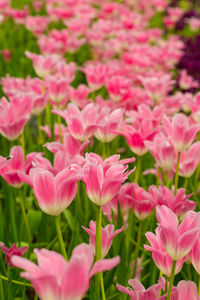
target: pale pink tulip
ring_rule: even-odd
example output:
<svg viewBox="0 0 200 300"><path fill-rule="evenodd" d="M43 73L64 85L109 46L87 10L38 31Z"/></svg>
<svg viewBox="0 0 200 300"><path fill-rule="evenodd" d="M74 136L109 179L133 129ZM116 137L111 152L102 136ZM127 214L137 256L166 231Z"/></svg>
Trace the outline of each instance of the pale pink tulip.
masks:
<svg viewBox="0 0 200 300"><path fill-rule="evenodd" d="M25 95L23 96L18 98L18 97L13 98L9 103L6 98L2 98L0 104L0 133L4 136L10 140L15 140L19 137L23 130L26 123L28 122L32 108L32 99L29 95Z"/></svg>
<svg viewBox="0 0 200 300"><path fill-rule="evenodd" d="M157 189L157 187L153 185L151 186L150 186L148 190L151 195L154 202L155 207L159 206L164 205L171 209L177 216L181 216L185 215L185 213L191 210L194 210L197 204L193 201L188 200L191 196L191 194L186 195L186 192L184 188L181 188L177 189L177 192L175 196L174 193L174 186L171 190L164 186L159 186Z"/></svg>
<svg viewBox="0 0 200 300"><path fill-rule="evenodd" d="M143 121L135 120L132 125L124 125L124 126L121 132L116 132L121 135L125 136L126 140L132 151L134 153L140 156L144 155L148 150L144 143L146 141L152 141L157 132L153 127L153 125L151 121L145 120L141 120Z"/></svg>
<svg viewBox="0 0 200 300"><path fill-rule="evenodd" d="M184 151L181 152L179 168L179 174L184 177L187 178L191 177L195 171L198 166L200 162L200 142L195 142L197 143L192 144L188 150Z"/></svg>
<svg viewBox="0 0 200 300"><path fill-rule="evenodd" d="M200 275L200 239L198 236L198 240L197 238L196 242L193 247L190 253L190 256L191 262L193 266L199 275Z"/></svg>
<svg viewBox="0 0 200 300"><path fill-rule="evenodd" d="M168 137L171 142L175 148L178 152L185 150L191 145L200 129L200 125L198 124L190 125L189 120L184 114L176 114L173 118L171 123L170 120L165 116L164 115L163 122L164 130L165 130Z"/></svg>
<svg viewBox="0 0 200 300"><path fill-rule="evenodd" d="M71 203L75 197L77 192L77 182L82 178L80 173L80 169L77 165L72 165L67 168L65 168L61 171L56 174L53 171L54 174L48 170L42 169L38 167L34 168L30 170L30 176L25 176L21 175L21 178L26 182L33 187L33 191L40 207L44 212L50 215L56 216L62 213Z"/></svg>
<svg viewBox="0 0 200 300"><path fill-rule="evenodd" d="M148 251L152 252L152 258L154 262L160 271L169 278L171 274L172 267L173 261L169 254L167 252L162 243L160 235L160 228L156 228L155 232L156 234L151 233L153 232L148 232L145 234L147 238L151 245L144 245L144 248ZM184 258L178 259L176 265L175 274L178 274L182 268L184 262L186 258L187 257L182 257Z"/></svg>
<svg viewBox="0 0 200 300"><path fill-rule="evenodd" d="M136 278L128 281L129 284L131 285L132 289L127 287L127 288L119 284L116 286L118 290L124 293L129 295L131 300L136 300L134 299L141 300L154 300L158 298L161 288L162 287L160 283L154 285L147 289L145 289L145 288L140 281Z"/></svg>
<svg viewBox="0 0 200 300"><path fill-rule="evenodd" d="M81 300L89 287L91 277L97 273L114 268L120 261L119 256L111 259L103 259L93 264L94 256L92 245L83 244L79 244L73 251L69 262L66 261L63 256L55 252L44 249L35 249L34 251L37 256L38 261L38 265L35 264L27 259L15 256L11 260L14 266L26 270L20 275L28 280L30 280L41 300L51 299L58 300Z"/></svg>
<svg viewBox="0 0 200 300"><path fill-rule="evenodd" d="M168 171L172 170L173 167L176 160L177 154L172 144L169 142L164 134L160 132L155 137L153 141L146 141L144 142L145 146L149 149L157 163L159 167L163 169L164 171Z"/></svg>
<svg viewBox="0 0 200 300"><path fill-rule="evenodd" d="M76 139L81 141L85 141L92 137L99 126L97 123L98 118L98 114L97 107L94 103L90 103L85 106L81 112L78 107L73 103L71 103L67 106L67 110L63 111L61 111L53 110L54 113L58 114L65 119L66 123L67 123L70 134Z"/></svg>
<svg viewBox="0 0 200 300"><path fill-rule="evenodd" d="M156 208L156 216L158 221L158 225L160 229L160 235L161 241L164 247L173 260L178 260L189 254L195 243L199 235L200 229L200 212L197 213L192 211L187 212L179 227L179 222L177 216L166 206L162 205L162 206Z"/></svg>
<svg viewBox="0 0 200 300"><path fill-rule="evenodd" d="M101 157L94 153L87 153L84 166L83 180L86 186L87 194L91 201L97 205L101 206L107 203L118 194L122 183L123 183L134 170L126 172L128 166L127 164L135 161L135 158L126 159L119 161L120 155L114 155L110 157L103 161Z"/></svg>
<svg viewBox="0 0 200 300"><path fill-rule="evenodd" d="M122 232L124 228L123 227L115 231L114 230L114 225L112 224L108 224L104 229L103 227L101 231L102 237L102 256L103 258L106 256L110 249L112 244L113 238L121 232ZM95 254L95 249L96 231L96 222L94 221L90 221L89 226L89 228L82 226L84 230L88 233L89 237L89 242L93 247L94 252Z"/></svg>

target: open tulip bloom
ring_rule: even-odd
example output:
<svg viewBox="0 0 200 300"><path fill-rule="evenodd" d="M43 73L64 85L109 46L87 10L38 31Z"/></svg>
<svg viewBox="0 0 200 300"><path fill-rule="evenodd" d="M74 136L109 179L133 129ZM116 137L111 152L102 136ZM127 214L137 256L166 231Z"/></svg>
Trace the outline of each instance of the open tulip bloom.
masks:
<svg viewBox="0 0 200 300"><path fill-rule="evenodd" d="M41 300L81 300L89 287L91 277L99 272L109 270L119 264L120 260L118 256L114 258L101 260L93 264L94 254L92 246L85 244L79 244L74 250L68 263L63 256L58 253L44 249L35 249L34 251L37 256L38 261L38 265L37 265L25 258L14 256L11 259L13 266L18 267L26 271L20 274L26 279L30 280Z"/></svg>

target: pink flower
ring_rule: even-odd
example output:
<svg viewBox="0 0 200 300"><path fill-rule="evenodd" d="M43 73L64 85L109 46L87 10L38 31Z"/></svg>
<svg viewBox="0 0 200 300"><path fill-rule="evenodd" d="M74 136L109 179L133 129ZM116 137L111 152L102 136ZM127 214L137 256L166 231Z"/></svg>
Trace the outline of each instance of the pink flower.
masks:
<svg viewBox="0 0 200 300"><path fill-rule="evenodd" d="M179 188L177 191L176 195L174 195L174 188L171 189L171 190L164 186L160 186L157 188L158 187L151 185L148 190L151 195L154 202L155 207L159 206L164 205L171 209L177 216L183 215L187 212L191 210L195 210L196 204L194 201L190 201L189 199L191 195L192 194L186 195L185 190L184 188Z"/></svg>
<svg viewBox="0 0 200 300"><path fill-rule="evenodd" d="M128 217L130 209L132 206L132 197L133 187L132 183L126 183L121 186L120 190L117 195L106 204L105 205L104 204L102 208L104 215L106 215L110 222L112 222L112 216L113 214L115 218L117 221L118 211L118 207L119 207L121 215L125 223L128 219Z"/></svg>
<svg viewBox="0 0 200 300"><path fill-rule="evenodd" d="M127 288L119 284L116 286L118 290L129 295L131 299L132 300L136 300L134 299L141 300L154 300L158 298L161 288L161 284L159 283L154 285L147 289L145 289L145 288L137 278L136 278L128 281L128 282L131 286L133 289L127 287Z"/></svg>
<svg viewBox="0 0 200 300"><path fill-rule="evenodd" d="M183 114L176 114L173 118L171 123L169 120L166 116L164 116L163 121L164 130L165 130L168 137L171 142L177 151L180 152L187 149L192 143L194 140L200 128L199 124L190 125L189 123L189 119Z"/></svg>
<svg viewBox="0 0 200 300"><path fill-rule="evenodd" d="M87 194L91 201L100 206L104 205L117 195L120 189L121 185L128 177L134 170L126 172L128 166L127 164L135 161L135 158L126 159L119 161L120 155L114 155L110 157L103 161L101 157L94 153L87 153L84 166L83 180L86 186Z"/></svg>
<svg viewBox="0 0 200 300"><path fill-rule="evenodd" d="M198 82L194 80L192 76L190 76L187 72L187 70L181 70L180 73L179 84L181 89L186 90L193 88L197 88L199 86Z"/></svg>
<svg viewBox="0 0 200 300"><path fill-rule="evenodd" d="M111 247L113 238L121 232L122 232L124 228L123 227L119 229L114 232L114 226L113 224L109 224L104 228L102 228L102 257L104 258L107 254L109 251ZM83 226L81 227L88 233L89 237L89 242L93 247L94 252L95 252L95 248L96 232L96 222L94 221L90 221L89 226L89 228L87 228Z"/></svg>
<svg viewBox="0 0 200 300"><path fill-rule="evenodd" d="M15 146L11 148L10 154L8 158L5 163L4 162L4 158L0 156L0 161L2 160L4 164L4 165L0 168L0 175L4 178L7 183L16 188L20 188L23 185L24 181L21 177L20 174L29 174L31 168L36 164L40 166L44 166L48 167L51 166L51 165L47 159L43 158L41 153L29 153L26 157L26 161L24 161L24 154L22 148L19 146ZM29 175L24 175L27 176Z"/></svg>
<svg viewBox="0 0 200 300"><path fill-rule="evenodd" d="M44 78L49 75L54 74L56 70L56 67L58 63L61 59L59 56L55 55L53 55L45 56L29 52L30 51L26 51L25 53L27 57L31 59L33 62L34 69L36 73L39 77Z"/></svg>
<svg viewBox="0 0 200 300"><path fill-rule="evenodd" d="M200 275L200 239L198 236L198 240L197 238L196 242L193 247L190 253L190 256L191 262L193 266L199 275Z"/></svg>
<svg viewBox="0 0 200 300"><path fill-rule="evenodd" d="M9 49L6 49L2 50L2 53L4 60L9 61L11 60L11 53Z"/></svg>
<svg viewBox="0 0 200 300"><path fill-rule="evenodd" d="M153 203L152 195L144 190L143 188L134 183L132 183L132 192L131 196L130 196L132 200L132 204L133 210L136 216L139 220L143 220L148 217L151 213L153 208L154 208L154 201Z"/></svg>
<svg viewBox="0 0 200 300"><path fill-rule="evenodd" d="M88 64L85 68L81 68L81 72L82 70L86 75L87 80L89 87L93 90L97 90L99 89L105 84L107 76L108 76L109 68L107 65L104 65L100 63L96 65Z"/></svg>
<svg viewBox="0 0 200 300"><path fill-rule="evenodd" d="M157 163L159 167L161 167L164 171L168 171L172 170L173 167L176 160L176 152L173 146L167 139L165 135L160 132L155 137L153 141L146 141L144 142L145 146L149 149Z"/></svg>
<svg viewBox="0 0 200 300"><path fill-rule="evenodd" d="M171 297L170 299L173 300L188 300L186 299L195 300L199 300L200 298L200 296L198 296L197 286L196 285L193 281L188 281L182 280L178 283L177 287L173 287ZM166 295L164 295L159 298L160 300L164 300L166 299Z"/></svg>
<svg viewBox="0 0 200 300"><path fill-rule="evenodd" d="M183 151L181 152L179 170L179 174L184 177L188 178L192 176L198 166L200 162L200 154L199 156L200 150L200 142L195 142L197 143L192 144L188 150L187 151Z"/></svg>
<svg viewBox="0 0 200 300"><path fill-rule="evenodd" d="M132 151L134 153L140 156L144 155L148 150L144 143L146 141L152 141L157 132L153 127L152 122L147 120L143 120L141 121L137 120L133 122L132 126L130 125L124 125L123 130L122 132L117 132L120 134L124 136L125 136L126 140Z"/></svg>
<svg viewBox="0 0 200 300"><path fill-rule="evenodd" d="M62 300L81 300L85 293L89 287L91 277L97 273L100 272L112 269L118 264L120 260L119 256L111 259L106 259L100 260L93 265L94 255L92 245L83 244L79 244L73 251L69 262L66 262L63 256L55 252L44 249L35 249L34 252L36 253L38 260L38 265L35 264L27 259L15 256L11 259L14 266L25 270L26 271L20 274L26 279L31 281L31 283L39 296L41 300L51 299Z"/></svg>
<svg viewBox="0 0 200 300"><path fill-rule="evenodd" d="M182 258L187 255L188 255L195 243L199 235L200 229L200 212L197 213L192 211L188 211L179 227L179 222L177 216L166 206L162 205L162 206L156 208L156 216L158 221L158 225L160 229L160 235L161 241L164 247L173 260L177 260Z"/></svg>
<svg viewBox="0 0 200 300"><path fill-rule="evenodd" d="M118 130L120 129L122 122L123 114L123 110L119 108L112 111L109 108L105 107L101 109L101 110L99 113L99 123L98 121L99 126L96 130L95 133L95 137L100 141L104 143L108 143L112 141L116 136L118 134L113 133L113 131Z"/></svg>
<svg viewBox="0 0 200 300"><path fill-rule="evenodd" d="M42 169L38 167L31 169L30 176L25 176L21 175L21 178L26 182L33 187L33 191L40 207L44 212L50 215L56 216L62 213L71 203L75 197L77 192L77 181L81 179L80 169L77 165L72 165L67 168L65 168L61 171L57 173L57 175L52 174L49 170Z"/></svg>
<svg viewBox="0 0 200 300"><path fill-rule="evenodd" d="M131 84L130 80L125 77L121 76L112 76L112 77L107 79L106 86L109 94L112 99L116 102L118 102L123 99L124 96L129 93L131 85Z"/></svg>
<svg viewBox="0 0 200 300"><path fill-rule="evenodd" d="M83 155L83 153L86 147L88 146L89 142L90 141L87 141L82 144L81 143L81 142L73 138L70 134L71 133L65 133L63 137L63 144L59 143L61 142L55 142L47 143L43 146L47 147L47 149L55 154L59 151L65 152L67 155L69 159L74 158L77 154L79 155Z"/></svg>
<svg viewBox="0 0 200 300"><path fill-rule="evenodd" d="M24 183L20 178L18 174L19 169L20 170L24 171L24 154L22 148L19 146L13 146L10 152L9 160L8 160L6 165L0 169L0 175L5 179L7 183L14 187L20 188L23 184Z"/></svg>
<svg viewBox="0 0 200 300"><path fill-rule="evenodd" d="M81 141L85 141L87 140L94 135L95 132L99 125L97 124L98 114L97 108L95 104L93 103L88 104L84 107L82 111L80 111L76 105L72 103L71 103L67 106L67 110L63 111L59 111L53 110L53 112L58 114L62 116L65 120L68 126L69 131L72 136L76 139Z"/></svg>
<svg viewBox="0 0 200 300"><path fill-rule="evenodd" d="M56 76L48 76L45 80L46 87L48 96L50 99L51 100L56 104L62 103L65 99L66 101L67 94L67 90L69 82L66 81L68 80L64 77Z"/></svg>
<svg viewBox="0 0 200 300"><path fill-rule="evenodd" d="M8 139L11 140L16 140L22 132L26 123L28 122L32 108L32 99L29 95L25 95L20 98L13 98L9 103L6 98L2 97L0 104L0 133Z"/></svg>
<svg viewBox="0 0 200 300"><path fill-rule="evenodd" d="M0 242L0 247L3 253L4 253L6 257L6 261L9 267L14 267L14 265L12 263L11 258L14 256L21 256L27 251L28 247L24 247L18 248L15 243L9 248L5 247L3 243L1 244Z"/></svg>
<svg viewBox="0 0 200 300"><path fill-rule="evenodd" d="M160 228L156 228L155 233L156 231L156 235L151 232L147 232L145 235L151 245L152 246L146 245L144 245L144 248L148 251L152 252L152 258L154 262L160 271L169 278L171 274L171 272L173 261L169 254L167 252L162 243L161 237L160 234ZM187 257L182 257L184 258L178 259L176 265L175 274L178 274L182 268L184 262L186 258Z"/></svg>
<svg viewBox="0 0 200 300"><path fill-rule="evenodd" d="M87 98L90 92L90 89L85 85L81 84L76 88L78 89L75 89L71 86L68 87L68 98L79 107L84 107L87 102Z"/></svg>
<svg viewBox="0 0 200 300"><path fill-rule="evenodd" d="M168 93L172 88L172 86L174 82L175 81L171 80L171 75L167 74L165 74L161 76L147 77L138 76L144 86L145 89L150 98L152 98L156 103L162 100L166 97Z"/></svg>

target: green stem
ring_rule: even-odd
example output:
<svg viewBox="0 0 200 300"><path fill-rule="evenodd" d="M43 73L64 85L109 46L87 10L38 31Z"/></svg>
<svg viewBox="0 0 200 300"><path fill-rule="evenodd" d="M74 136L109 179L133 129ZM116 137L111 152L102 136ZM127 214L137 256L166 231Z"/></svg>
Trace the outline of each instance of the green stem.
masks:
<svg viewBox="0 0 200 300"><path fill-rule="evenodd" d="M105 300L106 300L104 287L103 274L101 271L100 276L100 280L102 295L102 299Z"/></svg>
<svg viewBox="0 0 200 300"><path fill-rule="evenodd" d="M200 275L199 277L198 290L198 295L200 295Z"/></svg>
<svg viewBox="0 0 200 300"><path fill-rule="evenodd" d="M193 183L191 178L188 178L191 189L193 193L193 195L197 204L197 207L199 207L199 200L194 187Z"/></svg>
<svg viewBox="0 0 200 300"><path fill-rule="evenodd" d="M97 261L101 259L102 257L102 208L101 206L97 206L96 226L96 231L95 250L95 261ZM96 299L99 299L99 285L101 282L101 286L102 296L104 300L105 298L105 294L103 280L103 275L101 272L96 275L95 283L96 287Z"/></svg>
<svg viewBox="0 0 200 300"><path fill-rule="evenodd" d="M169 178L169 171L167 171L166 174L166 187L169 188L169 183L170 185Z"/></svg>
<svg viewBox="0 0 200 300"><path fill-rule="evenodd" d="M95 260L97 261L101 259L102 253L102 248L101 244L102 240L101 233L102 215L102 208L101 206L97 206L97 210L96 223L96 232L95 249L95 256L96 254Z"/></svg>
<svg viewBox="0 0 200 300"><path fill-rule="evenodd" d="M169 287L167 296L167 300L170 300L172 290L174 278L175 275L176 261L173 261L171 273L169 280Z"/></svg>
<svg viewBox="0 0 200 300"><path fill-rule="evenodd" d="M102 154L103 160L106 159L107 156L106 151L106 143L103 143L102 150ZM102 144L101 143L101 145L102 145Z"/></svg>
<svg viewBox="0 0 200 300"><path fill-rule="evenodd" d="M135 254L134 265L133 274L133 278L135 278L137 268L137 264L139 252L140 244L141 244L142 232L142 222L141 220L139 226L138 230L137 243L135 250Z"/></svg>
<svg viewBox="0 0 200 300"><path fill-rule="evenodd" d="M2 300L6 299L4 297L4 292L2 278L1 271L0 273L0 299Z"/></svg>
<svg viewBox="0 0 200 300"><path fill-rule="evenodd" d="M177 162L176 166L175 181L175 196L178 188L178 185L179 171L180 158L181 152L178 152Z"/></svg>
<svg viewBox="0 0 200 300"><path fill-rule="evenodd" d="M24 222L26 229L27 235L28 237L29 243L30 245L32 240L30 228L28 220L25 209L24 202L23 192L21 188L19 192L20 194L20 204L21 208L24 221Z"/></svg>
<svg viewBox="0 0 200 300"><path fill-rule="evenodd" d="M55 222L57 233L58 238L60 246L60 251L61 249L62 254L67 261L68 261L67 253L66 252L65 245L63 239L61 230L60 225L60 216L55 216Z"/></svg>
<svg viewBox="0 0 200 300"><path fill-rule="evenodd" d="M25 132L24 134L25 129L25 127L21 134L21 146L25 157L25 138L24 136Z"/></svg>
<svg viewBox="0 0 200 300"><path fill-rule="evenodd" d="M59 140L61 144L62 142L62 129L61 124L62 126L61 121L61 116L59 115L57 115L58 126L59 132ZM58 111L60 109L60 105L58 103L57 107Z"/></svg>
<svg viewBox="0 0 200 300"><path fill-rule="evenodd" d="M24 285L28 287L32 287L32 285L31 284L20 281L14 280L10 280L10 282L12 282L14 284L20 285L24 286ZM0 275L0 278L4 280L5 281L9 281L9 278L6 277L2 275Z"/></svg>
<svg viewBox="0 0 200 300"><path fill-rule="evenodd" d="M42 124L42 115L41 114L37 116L37 125L38 129L39 143L43 145L43 139L42 132L40 127Z"/></svg>
<svg viewBox="0 0 200 300"><path fill-rule="evenodd" d="M156 186L158 187L160 183L160 181L161 169L159 166L158 169L156 181Z"/></svg>
<svg viewBox="0 0 200 300"><path fill-rule="evenodd" d="M137 156L137 162L135 174L135 181L134 179L135 183L138 183L140 171L141 169L141 163L142 157L141 156Z"/></svg>
<svg viewBox="0 0 200 300"><path fill-rule="evenodd" d="M12 202L16 199L13 199L13 190L9 190L10 199L8 200L10 200L9 205L10 203L10 212L11 222L12 230L15 242L18 241L17 228L16 224L15 211L14 202Z"/></svg>

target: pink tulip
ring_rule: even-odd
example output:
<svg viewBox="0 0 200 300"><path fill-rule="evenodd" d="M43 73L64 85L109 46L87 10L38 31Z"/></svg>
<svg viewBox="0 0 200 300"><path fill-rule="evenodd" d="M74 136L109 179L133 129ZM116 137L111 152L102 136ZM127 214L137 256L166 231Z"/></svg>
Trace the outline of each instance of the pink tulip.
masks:
<svg viewBox="0 0 200 300"><path fill-rule="evenodd" d="M21 256L27 251L28 247L24 247L18 248L15 243L9 248L5 247L3 243L0 243L0 247L2 251L5 255L6 257L6 261L9 267L14 267L14 265L12 263L11 258L14 256Z"/></svg>
<svg viewBox="0 0 200 300"><path fill-rule="evenodd" d="M108 143L112 141L116 136L118 134L113 133L113 131L118 130L120 129L122 122L123 114L123 110L119 108L112 111L109 108L105 107L101 109L99 113L99 126L96 130L95 133L95 137L100 141L104 143Z"/></svg>
<svg viewBox="0 0 200 300"><path fill-rule="evenodd" d="M53 55L45 56L29 52L30 51L26 51L25 53L27 57L31 59L33 62L34 69L36 73L39 77L44 78L49 75L53 74L56 72L56 68L58 63L61 59L58 55Z"/></svg>
<svg viewBox="0 0 200 300"><path fill-rule="evenodd" d="M22 148L19 146L15 146L11 148L10 155L9 154L10 159L8 160L6 165L0 169L0 175L5 179L7 183L14 187L20 188L23 184L24 183L20 178L18 174L18 172L19 170L24 171L25 164L24 161L24 154Z"/></svg>
<svg viewBox="0 0 200 300"><path fill-rule="evenodd" d="M154 285L147 289L145 289L145 288L140 281L136 278L128 281L129 284L131 285L132 289L127 287L127 288L119 284L116 286L118 290L124 293L129 295L131 300L136 300L134 299L141 300L154 300L158 298L161 288L162 287L160 283Z"/></svg>
<svg viewBox="0 0 200 300"><path fill-rule="evenodd" d="M77 105L78 107L83 108L87 102L87 99L90 92L90 89L85 85L81 84L76 88L78 89L75 89L71 86L68 87L68 96L70 100L71 101Z"/></svg>
<svg viewBox="0 0 200 300"><path fill-rule="evenodd" d="M114 155L110 157L103 161L101 157L94 153L87 153L84 166L83 180L86 186L87 194L91 201L97 205L101 206L107 203L118 194L122 183L123 183L134 170L126 172L128 166L127 164L135 161L135 158L126 159L119 161L120 155Z"/></svg>
<svg viewBox="0 0 200 300"><path fill-rule="evenodd" d="M196 242L193 247L190 253L190 256L191 262L193 266L199 275L200 275L200 239L198 236L198 240L197 238Z"/></svg>
<svg viewBox="0 0 200 300"><path fill-rule="evenodd" d="M189 123L189 119L183 114L176 114L173 118L171 123L169 120L166 116L164 116L163 121L164 130L165 130L168 137L171 142L177 151L180 152L187 149L192 143L195 139L196 135L200 129L200 127L198 124L190 125Z"/></svg>
<svg viewBox="0 0 200 300"><path fill-rule="evenodd" d="M70 134L76 139L81 141L85 141L92 137L99 126L97 123L98 115L97 107L94 103L90 103L85 106L81 112L76 105L72 103L71 103L67 106L67 110L63 111L59 111L53 110L54 113L61 115L65 120L68 126Z"/></svg>
<svg viewBox="0 0 200 300"><path fill-rule="evenodd" d="M130 197L132 200L132 207L134 212L136 216L139 220L143 220L148 217L151 213L154 207L154 203L152 197L152 195L144 190L142 187L138 186L138 184L132 183L132 189L133 187L132 193L130 196Z"/></svg>
<svg viewBox="0 0 200 300"><path fill-rule="evenodd" d="M90 88L94 91L99 89L105 84L107 76L108 76L109 68L107 65L105 65L98 63L100 64L95 65L89 64L84 68L81 68L81 72L82 70L86 75L87 81Z"/></svg>
<svg viewBox="0 0 200 300"><path fill-rule="evenodd" d="M147 120L143 120L141 121L137 120L131 125L124 125L122 132L118 132L118 134L125 136L126 140L132 151L134 153L140 156L144 155L148 150L144 143L146 141L152 141L157 132L158 131L154 130L152 122Z"/></svg>
<svg viewBox="0 0 200 300"><path fill-rule="evenodd" d="M161 241L164 247L173 260L177 260L182 258L187 255L188 255L195 243L199 235L200 229L200 212L197 213L192 211L188 211L179 227L179 222L177 217L174 212L173 212L166 206L162 205L162 206L156 208L156 216L158 221L158 225L160 229L160 235Z"/></svg>
<svg viewBox="0 0 200 300"><path fill-rule="evenodd" d="M119 207L121 215L125 223L126 222L127 222L130 209L132 206L132 199L133 187L132 183L126 183L121 186L120 190L117 195L106 204L105 205L104 204L102 208L104 215L106 215L109 221L112 222L112 216L114 215L115 220L117 220L118 212L118 207Z"/></svg>
<svg viewBox="0 0 200 300"><path fill-rule="evenodd" d="M181 70L180 72L179 85L181 89L186 90L193 88L197 88L199 86L198 82L194 80L192 76L190 76L187 72L187 70Z"/></svg>
<svg viewBox="0 0 200 300"><path fill-rule="evenodd" d="M178 283L177 287L173 287L172 292L170 299L173 300L200 300L200 296L198 296L198 292L196 284L192 281L188 281L182 280ZM160 300L164 300L166 299L166 295L164 295L159 298Z"/></svg>
<svg viewBox="0 0 200 300"><path fill-rule="evenodd" d="M62 300L81 300L89 287L91 277L97 273L100 272L112 269L118 264L120 260L119 256L111 259L104 259L100 260L93 265L94 255L92 245L80 244L74 250L68 263L63 256L55 252L44 249L35 249L34 252L36 253L38 260L38 265L35 264L27 259L15 256L11 260L14 266L25 270L26 271L20 274L26 279L31 281L31 283L39 296L41 300L51 299Z"/></svg>
<svg viewBox="0 0 200 300"><path fill-rule="evenodd" d="M124 228L123 227L115 231L114 230L114 225L110 224L109 224L104 228L102 228L102 256L103 258L106 256L110 249L112 244L113 238L121 232L122 232ZM94 252L95 252L95 248L96 232L96 222L94 221L90 221L89 226L89 228L82 226L84 230L88 233L89 237L89 242L93 247Z"/></svg>
<svg viewBox="0 0 200 300"><path fill-rule="evenodd" d="M167 252L162 243L160 235L160 228L156 228L156 234L151 233L153 232L148 232L146 233L146 237L150 243L151 245L152 246L146 245L144 245L144 248L148 251L152 252L152 258L158 269L165 275L169 278L171 274L172 265L173 261L169 254ZM178 260L177 261L176 265L175 274L178 274L182 268L184 262L186 258L187 257L185 257Z"/></svg>
<svg viewBox="0 0 200 300"><path fill-rule="evenodd" d="M124 96L129 93L130 88L131 84L130 80L125 77L121 76L113 76L107 80L106 85L108 92L113 101L118 102L123 99Z"/></svg>
<svg viewBox="0 0 200 300"><path fill-rule="evenodd" d="M160 132L155 137L153 141L146 141L144 142L145 146L149 149L157 163L159 167L160 167L165 171L170 171L173 167L176 160L177 153L176 152L172 144L167 140L166 136Z"/></svg>
<svg viewBox="0 0 200 300"><path fill-rule="evenodd" d="M55 76L48 76L47 78L46 76L45 83L46 87L48 96L53 102L54 104L58 104L63 103L64 100L66 100L67 94L67 89L69 82L68 83L65 77Z"/></svg>
<svg viewBox="0 0 200 300"><path fill-rule="evenodd" d="M29 95L25 95L20 98L17 97L13 98L9 103L6 98L2 98L0 104L0 133L8 139L13 141L17 139L22 132L26 123L28 122L32 108L32 99Z"/></svg>
<svg viewBox="0 0 200 300"><path fill-rule="evenodd" d="M51 165L47 159L43 158L41 153L29 153L26 157L26 161L24 161L24 154L22 148L19 146L15 146L11 148L11 149L9 157L6 162L2 168L0 168L0 174L5 180L8 184L16 188L20 188L23 185L24 181L21 177L20 174L26 174L25 176L29 176L27 174L29 174L31 168L36 165L42 167L46 167L50 169ZM0 156L0 160L4 160L4 158Z"/></svg>
<svg viewBox="0 0 200 300"><path fill-rule="evenodd" d="M145 77L147 78L140 76L139 78L144 86L144 87L148 94L156 103L162 100L166 97L168 93L172 88L174 81L171 80L171 75L166 74L161 76L155 77L157 76L151 77Z"/></svg>
<svg viewBox="0 0 200 300"><path fill-rule="evenodd" d="M171 189L171 190L164 186L159 186L157 189L157 187L153 185L151 186L150 186L148 190L151 195L154 202L155 207L159 206L164 205L171 209L177 216L177 217L181 215L183 216L187 212L191 210L195 210L196 204L194 201L190 201L189 199L191 195L192 194L186 195L185 190L186 189L180 188L178 189L176 195L174 195L174 188Z"/></svg>
<svg viewBox="0 0 200 300"><path fill-rule="evenodd" d="M200 162L200 142L195 142L197 143L192 144L188 150L181 152L179 170L179 174L184 177L187 178L191 177L195 171L198 166Z"/></svg>
<svg viewBox="0 0 200 300"><path fill-rule="evenodd" d="M74 157L78 154L79 155L83 155L83 153L86 147L88 146L89 142L90 141L87 141L81 144L81 142L73 138L70 134L71 133L65 133L63 137L63 144L59 143L61 142L55 142L47 143L43 146L47 147L47 149L55 154L59 151L65 152L67 155L69 159Z"/></svg>
<svg viewBox="0 0 200 300"><path fill-rule="evenodd" d="M21 175L21 178L26 182L33 187L33 191L40 207L44 212L50 215L56 216L62 213L71 203L75 197L77 192L77 181L81 179L81 176L79 167L75 165L71 165L69 168L65 168L61 171L57 173L57 175L52 174L49 170L42 169L38 167L31 169L30 176L25 176Z"/></svg>

